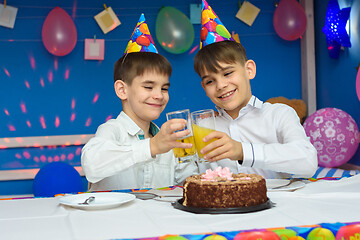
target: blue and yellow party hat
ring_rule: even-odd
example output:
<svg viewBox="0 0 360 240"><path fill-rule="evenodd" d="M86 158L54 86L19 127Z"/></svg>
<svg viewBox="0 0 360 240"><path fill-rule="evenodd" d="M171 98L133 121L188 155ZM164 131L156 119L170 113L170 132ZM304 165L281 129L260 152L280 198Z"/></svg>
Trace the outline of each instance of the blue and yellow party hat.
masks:
<svg viewBox="0 0 360 240"><path fill-rule="evenodd" d="M203 47L212 43L228 40L235 41L229 32L215 13L205 0L202 0L201 24L202 25L200 37L200 49Z"/></svg>
<svg viewBox="0 0 360 240"><path fill-rule="evenodd" d="M135 52L149 52L158 53L157 49L156 48L147 25L144 14L142 13L136 26L132 34L124 53L124 55L128 53Z"/></svg>

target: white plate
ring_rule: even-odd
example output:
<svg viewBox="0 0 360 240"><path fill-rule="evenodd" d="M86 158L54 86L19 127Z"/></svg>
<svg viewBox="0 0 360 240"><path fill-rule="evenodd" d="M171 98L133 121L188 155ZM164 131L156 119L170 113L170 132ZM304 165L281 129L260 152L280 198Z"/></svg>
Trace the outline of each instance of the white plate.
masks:
<svg viewBox="0 0 360 240"><path fill-rule="evenodd" d="M266 186L268 190L276 187L279 187L287 185L290 181L291 180L285 179L266 179Z"/></svg>
<svg viewBox="0 0 360 240"><path fill-rule="evenodd" d="M283 187L281 187L278 184L279 188L274 189L270 188L268 188L268 191L272 192L275 191L292 191L301 188L305 186L305 182L299 181L294 181L296 182L292 182L290 185L284 186L287 184L283 184ZM272 180L287 180L285 179L268 179L265 181ZM273 186L273 188L275 187L277 186ZM275 184L275 181L274 182ZM270 183L269 184L270 186Z"/></svg>
<svg viewBox="0 0 360 240"><path fill-rule="evenodd" d="M103 193L99 192L97 193L86 193L73 195L65 196L59 199L59 203L68 206L80 209L90 210L94 210L114 208L119 206L127 202L134 200L136 198L133 194L114 192L107 192ZM94 201L87 205L79 204L84 202L88 198L92 196L96 197Z"/></svg>

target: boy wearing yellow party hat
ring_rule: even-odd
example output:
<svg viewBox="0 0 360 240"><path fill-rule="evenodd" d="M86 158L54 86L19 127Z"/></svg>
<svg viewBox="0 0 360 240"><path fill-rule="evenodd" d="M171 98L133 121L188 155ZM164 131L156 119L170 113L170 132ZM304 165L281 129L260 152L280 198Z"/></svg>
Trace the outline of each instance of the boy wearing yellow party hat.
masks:
<svg viewBox="0 0 360 240"><path fill-rule="evenodd" d="M193 144L176 142L176 140L189 134L190 130L178 131L185 127L186 121L182 119L173 119L163 124L160 129L152 122L159 117L169 100L168 90L170 85L169 80L172 70L171 66L167 59L159 54L150 33L143 14L142 14L136 26L123 56L114 65L114 87L117 96L121 99L123 110L116 119L112 119L100 125L95 135L82 149L81 163L87 179L90 184L90 190L113 190L135 188L156 188L180 184L189 176L199 171L194 161L179 164L175 158L171 148L191 148Z"/></svg>
<svg viewBox="0 0 360 240"><path fill-rule="evenodd" d="M209 144L201 150L207 162L199 163L200 172L204 172L207 168L215 169L219 166L228 167L234 172L256 173L268 178L278 178L287 177L291 174L310 178L315 172L317 167L317 153L306 134L294 109L284 104L276 104L264 103L252 94L250 82L256 75L256 66L254 60L248 60L243 46L232 39L230 34L205 0L202 1L202 22L200 51L196 55L194 61L195 70L201 78L201 84L210 100L215 104L220 114L216 118L216 131L211 133L204 138L205 142L215 139L217 140Z"/></svg>

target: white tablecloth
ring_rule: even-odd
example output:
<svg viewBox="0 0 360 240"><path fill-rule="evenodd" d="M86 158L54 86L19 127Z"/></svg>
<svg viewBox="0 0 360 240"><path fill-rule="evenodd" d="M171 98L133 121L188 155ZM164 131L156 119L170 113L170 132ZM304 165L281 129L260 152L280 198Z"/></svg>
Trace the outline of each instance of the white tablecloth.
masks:
<svg viewBox="0 0 360 240"><path fill-rule="evenodd" d="M173 208L169 202L150 200L135 200L112 209L88 211L63 206L58 204L58 198L42 198L0 201L0 239L98 239L135 238L161 236L168 234L192 234L196 233L230 231L265 228L306 225L322 223L349 222L360 221L360 174L349 178L344 178L338 181L319 181L307 184L304 188L291 192L268 192L268 197L277 205L273 208L257 212L242 214L197 214L186 212Z"/></svg>

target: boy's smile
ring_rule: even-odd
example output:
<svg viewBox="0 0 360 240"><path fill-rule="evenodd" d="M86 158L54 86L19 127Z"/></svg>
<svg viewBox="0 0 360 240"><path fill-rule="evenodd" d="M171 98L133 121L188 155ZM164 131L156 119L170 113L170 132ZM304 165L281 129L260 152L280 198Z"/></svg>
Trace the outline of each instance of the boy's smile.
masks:
<svg viewBox="0 0 360 240"><path fill-rule="evenodd" d="M164 105L163 104L149 103L147 103L148 105L156 108L160 108Z"/></svg>
<svg viewBox="0 0 360 240"><path fill-rule="evenodd" d="M201 77L202 77L202 85L207 95L211 100L215 104L219 107L224 109L234 120L237 117L240 110L242 108L246 105L252 96L250 84L250 79L254 78L256 72L256 68L255 63L251 60L249 60L243 65L237 62L233 63L219 63L220 67L216 73L205 70Z"/></svg>
<svg viewBox="0 0 360 240"><path fill-rule="evenodd" d="M221 101L225 101L231 98L232 95L233 97L234 92L235 94L236 89L233 90L228 92L218 97L221 99L223 100Z"/></svg>

